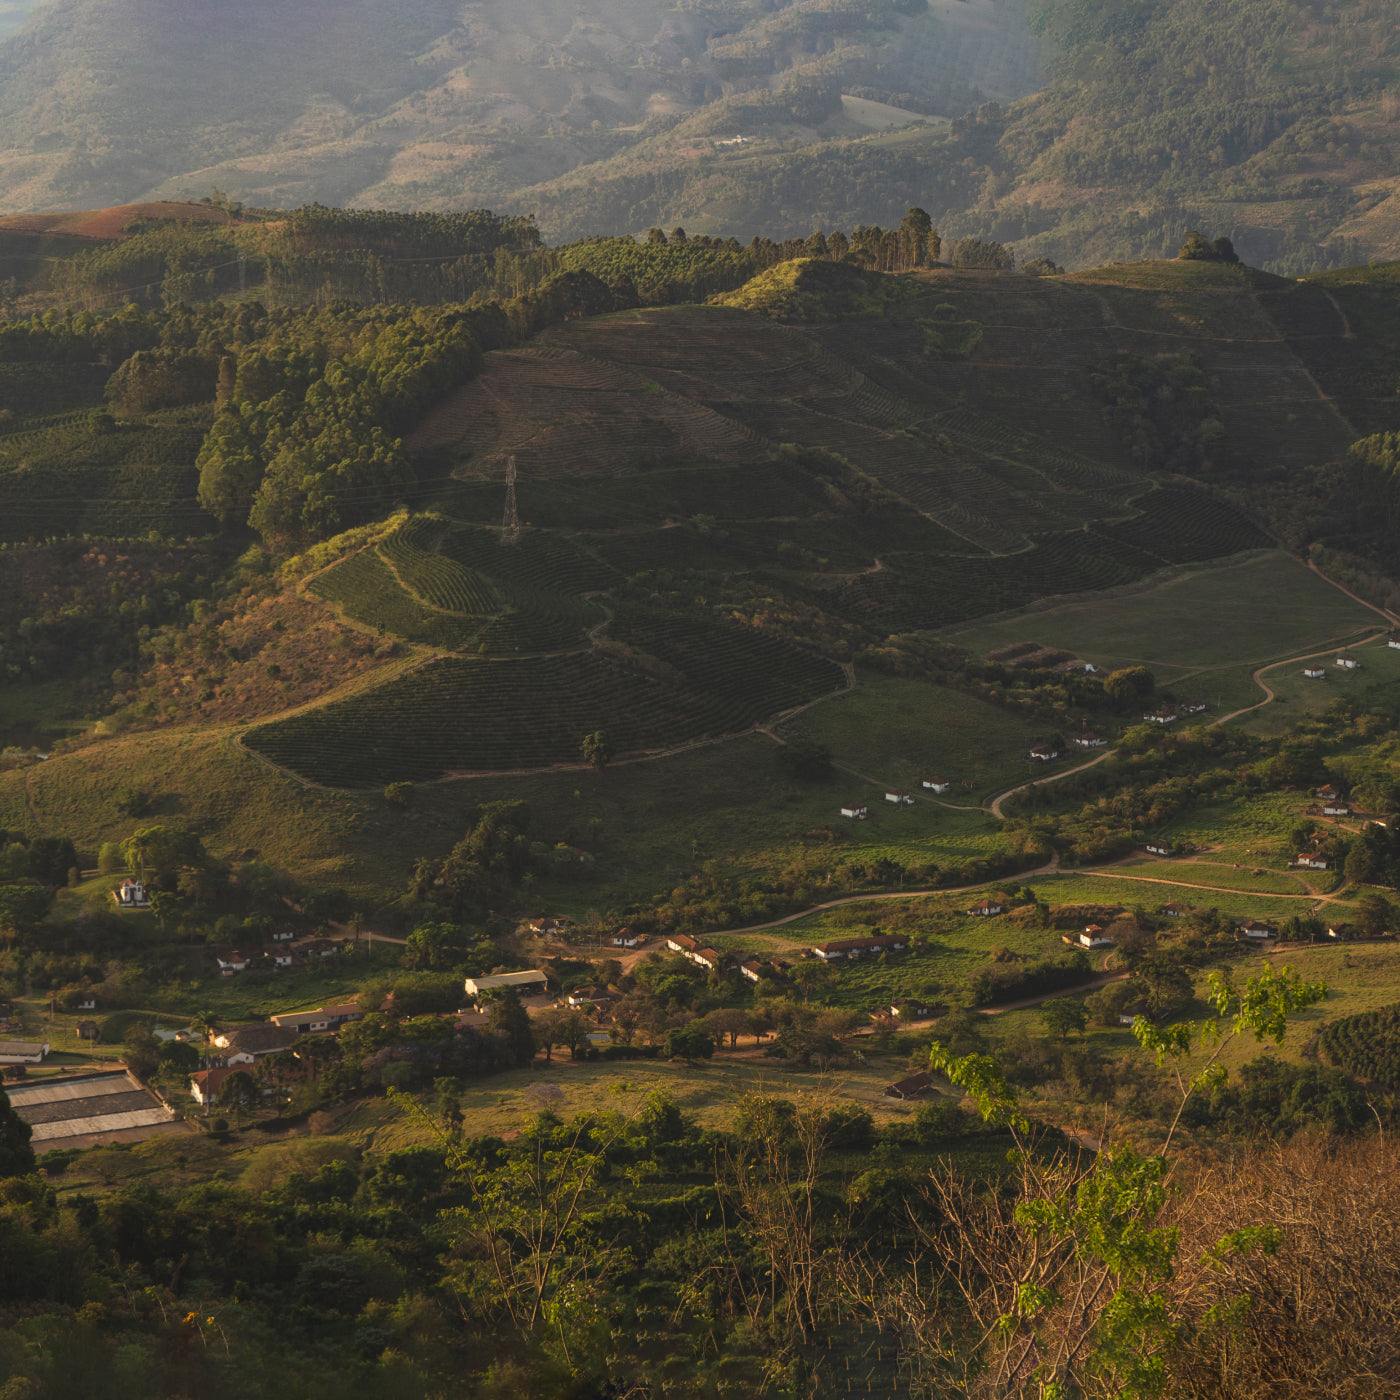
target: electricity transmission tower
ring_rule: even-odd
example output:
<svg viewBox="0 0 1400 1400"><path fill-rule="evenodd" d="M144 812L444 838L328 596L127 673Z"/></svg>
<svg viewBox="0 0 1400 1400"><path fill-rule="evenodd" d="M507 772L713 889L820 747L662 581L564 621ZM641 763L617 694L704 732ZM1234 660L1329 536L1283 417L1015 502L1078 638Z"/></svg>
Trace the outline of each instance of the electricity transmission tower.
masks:
<svg viewBox="0 0 1400 1400"><path fill-rule="evenodd" d="M501 540L502 546L517 543L520 537L520 527L518 517L516 491L516 461L513 455L508 458L506 478L506 493Z"/></svg>

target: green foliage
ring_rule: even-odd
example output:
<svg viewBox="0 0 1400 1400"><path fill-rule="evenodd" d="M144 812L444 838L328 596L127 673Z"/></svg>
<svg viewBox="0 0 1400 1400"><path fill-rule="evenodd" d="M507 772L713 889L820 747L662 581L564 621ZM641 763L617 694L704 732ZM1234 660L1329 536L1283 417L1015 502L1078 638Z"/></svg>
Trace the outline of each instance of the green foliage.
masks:
<svg viewBox="0 0 1400 1400"><path fill-rule="evenodd" d="M1047 1003L1040 1012L1041 1020L1050 1034L1064 1040L1073 1034L1085 1034L1089 1024L1089 1012L1084 1002L1069 998L1061 998Z"/></svg>
<svg viewBox="0 0 1400 1400"><path fill-rule="evenodd" d="M1222 236L1210 241L1198 231L1193 229L1187 232L1186 239L1177 256L1182 261L1205 261L1237 264L1239 259L1229 238Z"/></svg>
<svg viewBox="0 0 1400 1400"><path fill-rule="evenodd" d="M1007 967L1000 966L983 969L969 979L965 994L968 1006L982 1006L1028 998L1082 983L1093 975L1092 963L1083 951L1077 951L1066 956Z"/></svg>
<svg viewBox="0 0 1400 1400"><path fill-rule="evenodd" d="M879 274L848 263L836 263L821 259L796 259L766 270L737 290L715 299L717 304L785 320L802 322L825 321L876 315L904 292L902 286Z"/></svg>
<svg viewBox="0 0 1400 1400"><path fill-rule="evenodd" d="M1012 250L995 241L968 237L959 240L952 250L952 264L955 268L980 270L1011 271L1015 270L1015 256Z"/></svg>
<svg viewBox="0 0 1400 1400"><path fill-rule="evenodd" d="M613 755L612 745L605 731L600 729L584 737L580 746L580 755L584 761L599 770L604 768Z"/></svg>
<svg viewBox="0 0 1400 1400"><path fill-rule="evenodd" d="M1389 1007L1331 1021L1319 1033L1318 1050L1326 1060L1360 1079L1374 1083L1391 1093L1400 1091L1400 1007Z"/></svg>
<svg viewBox="0 0 1400 1400"><path fill-rule="evenodd" d="M698 1021L691 1021L667 1032L664 1043L664 1052L668 1058L691 1061L712 1058L715 1049L714 1038Z"/></svg>
<svg viewBox="0 0 1400 1400"><path fill-rule="evenodd" d="M34 1170L35 1155L30 1145L33 1129L16 1114L6 1094L0 1088L0 1179L24 1175Z"/></svg>

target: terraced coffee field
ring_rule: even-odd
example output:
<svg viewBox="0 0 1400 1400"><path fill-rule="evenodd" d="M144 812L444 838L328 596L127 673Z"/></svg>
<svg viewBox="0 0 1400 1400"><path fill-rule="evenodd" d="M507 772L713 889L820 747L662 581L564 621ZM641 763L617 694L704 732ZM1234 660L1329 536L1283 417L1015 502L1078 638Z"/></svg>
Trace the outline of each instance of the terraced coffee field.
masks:
<svg viewBox="0 0 1400 1400"><path fill-rule="evenodd" d="M741 730L778 711L804 703L845 684L837 665L738 625L702 622L680 629L672 619L639 613L629 621L628 635L664 654L665 679L593 651L513 660L443 658L357 696L252 729L243 740L249 748L307 780L333 787L379 786L397 780L424 781L456 772L538 768L578 762L583 736L604 729L620 757Z"/></svg>

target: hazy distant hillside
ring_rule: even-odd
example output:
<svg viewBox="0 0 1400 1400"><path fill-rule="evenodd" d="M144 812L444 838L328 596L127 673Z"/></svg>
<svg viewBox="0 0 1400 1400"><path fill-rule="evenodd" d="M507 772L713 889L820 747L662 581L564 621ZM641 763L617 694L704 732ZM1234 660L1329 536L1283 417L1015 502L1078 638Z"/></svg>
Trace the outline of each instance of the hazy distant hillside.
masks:
<svg viewBox="0 0 1400 1400"><path fill-rule="evenodd" d="M1400 34L1391 0L956 0L487 0L465 7L450 0L309 0L294 6L251 0L236 8L49 0L0 46L0 211L20 212L205 195L214 185L254 205L287 207L312 200L364 207L452 209L479 206L535 215L549 239L674 227L744 238L896 221L910 203L927 208L947 235L991 237L1073 268L1173 253L1190 226L1231 235L1249 262L1288 274L1400 254ZM30 1L0 0L0 33Z"/></svg>
<svg viewBox="0 0 1400 1400"><path fill-rule="evenodd" d="M1039 44L1023 22L1024 0L969 0L631 0L489 0L466 7L443 0L307 0L295 6L252 0L242 6L175 7L146 0L116 6L92 0L53 0L0 49L0 206L8 212L117 203L153 194L205 194L215 184L250 202L275 205L311 201L394 206L518 205L520 191L626 152L657 165L697 160L715 149L711 137L758 136L790 146L963 111L987 98L1014 99L1037 86ZM614 207L590 232L646 226L647 212ZM681 151L662 138L680 122L685 130ZM577 231L562 210L555 230Z"/></svg>

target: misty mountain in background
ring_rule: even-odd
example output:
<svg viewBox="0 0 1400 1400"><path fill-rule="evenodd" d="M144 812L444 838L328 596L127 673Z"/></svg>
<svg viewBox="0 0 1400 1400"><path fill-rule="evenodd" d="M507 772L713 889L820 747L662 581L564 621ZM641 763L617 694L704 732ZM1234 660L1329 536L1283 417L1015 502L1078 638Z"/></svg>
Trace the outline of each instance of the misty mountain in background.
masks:
<svg viewBox="0 0 1400 1400"><path fill-rule="evenodd" d="M169 6L153 0L0 0L0 53L0 212L87 208L155 198L198 198L216 187L255 206L335 205L532 212L550 239L678 226L714 234L787 236L872 222L894 224L911 203L927 208L948 235L991 237L1072 267L1173 252L1189 226L1231 235L1247 259L1285 273L1400 253L1400 43L1388 0L809 0L478 0L315 0Z"/></svg>

